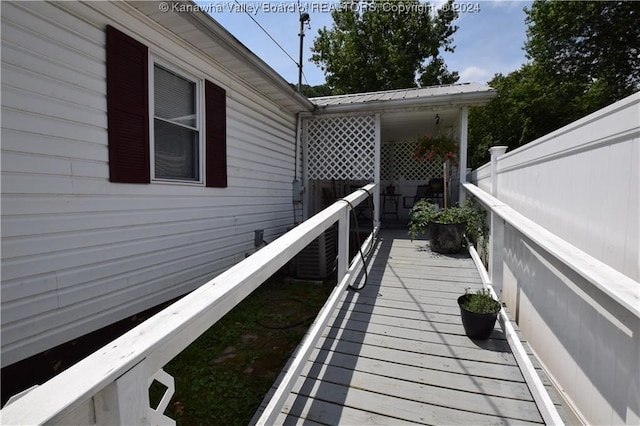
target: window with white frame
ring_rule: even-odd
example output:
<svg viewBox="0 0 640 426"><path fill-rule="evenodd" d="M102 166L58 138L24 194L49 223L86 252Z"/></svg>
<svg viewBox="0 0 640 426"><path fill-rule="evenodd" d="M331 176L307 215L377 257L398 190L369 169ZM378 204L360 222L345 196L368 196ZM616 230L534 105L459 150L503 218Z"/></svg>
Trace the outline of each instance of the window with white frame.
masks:
<svg viewBox="0 0 640 426"><path fill-rule="evenodd" d="M201 160L202 156L201 119L199 111L201 83L158 63L154 63L153 71L152 103L153 107L152 148L152 162L153 178L159 180L171 180L201 182Z"/></svg>
<svg viewBox="0 0 640 426"><path fill-rule="evenodd" d="M147 46L112 26L106 26L107 108L109 181L119 183L144 184L155 182L198 184L213 188L227 188L226 135L226 90L205 78L192 76L151 56Z"/></svg>

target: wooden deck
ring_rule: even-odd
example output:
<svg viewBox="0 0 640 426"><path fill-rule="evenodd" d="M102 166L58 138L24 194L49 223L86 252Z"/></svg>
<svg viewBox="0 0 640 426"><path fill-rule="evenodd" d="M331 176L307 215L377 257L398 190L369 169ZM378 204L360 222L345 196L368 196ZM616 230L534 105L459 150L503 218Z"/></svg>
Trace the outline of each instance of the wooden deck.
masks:
<svg viewBox="0 0 640 426"><path fill-rule="evenodd" d="M369 261L369 275L366 287L360 291L350 291L346 293L285 404L276 424L394 424L541 424L543 420L499 326L488 341L472 341L464 333L456 300L469 287L472 291L482 288L480 277L471 258L466 255L450 256L433 254L426 246L426 241L409 241L404 230L382 230ZM364 280L362 275L358 280L361 286Z"/></svg>

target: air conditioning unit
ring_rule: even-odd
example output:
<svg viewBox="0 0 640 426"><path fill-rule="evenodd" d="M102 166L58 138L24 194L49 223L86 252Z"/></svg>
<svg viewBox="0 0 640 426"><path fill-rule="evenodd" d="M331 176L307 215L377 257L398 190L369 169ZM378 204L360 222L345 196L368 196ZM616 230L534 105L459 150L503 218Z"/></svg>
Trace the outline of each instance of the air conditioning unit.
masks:
<svg viewBox="0 0 640 426"><path fill-rule="evenodd" d="M337 252L337 224L334 224L312 242L296 256L295 261L294 275L298 278L302 279L317 280L324 280L333 272L336 264Z"/></svg>

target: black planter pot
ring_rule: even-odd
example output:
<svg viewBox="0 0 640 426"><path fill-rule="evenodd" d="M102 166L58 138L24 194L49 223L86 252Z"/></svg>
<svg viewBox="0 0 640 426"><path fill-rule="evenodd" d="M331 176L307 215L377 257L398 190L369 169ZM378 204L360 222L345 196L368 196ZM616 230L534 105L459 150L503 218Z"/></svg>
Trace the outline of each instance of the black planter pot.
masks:
<svg viewBox="0 0 640 426"><path fill-rule="evenodd" d="M429 225L430 246L432 250L439 253L449 254L461 252L462 247L463 237L466 226L464 223L458 223L448 224L433 222L429 222L428 227Z"/></svg>
<svg viewBox="0 0 640 426"><path fill-rule="evenodd" d="M500 307L500 303L496 301L497 309L497 313L478 313L467 310L463 305L469 296L470 295L463 295L458 298L458 303L461 313L462 322L467 336L474 339L487 339L490 335L494 328L497 317Z"/></svg>

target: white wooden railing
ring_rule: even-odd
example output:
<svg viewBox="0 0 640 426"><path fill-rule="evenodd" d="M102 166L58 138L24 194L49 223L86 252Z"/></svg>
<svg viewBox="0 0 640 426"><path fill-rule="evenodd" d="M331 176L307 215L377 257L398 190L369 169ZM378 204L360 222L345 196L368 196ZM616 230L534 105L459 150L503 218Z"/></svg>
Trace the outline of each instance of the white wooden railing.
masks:
<svg viewBox="0 0 640 426"><path fill-rule="evenodd" d="M493 281L528 342L564 397L575 410L578 418L588 424L640 424L640 200L640 91L506 154L505 147L492 147L492 161L471 173L468 179L477 186L467 186L465 190L475 194L491 213L492 246L489 252L489 268Z"/></svg>
<svg viewBox="0 0 640 426"><path fill-rule="evenodd" d="M20 425L51 424L121 424L126 425L161 424L176 424L163 414L174 390L173 378L161 370L165 365L333 224L338 222L338 284L298 351L296 360L286 375L292 377L298 374L313 345L339 298L341 293L351 281L360 265L359 256L349 266L349 227L351 206L356 206L373 195L374 218L378 217L378 189L376 184L369 184L330 206L265 247L125 334L42 385L34 388L8 403L0 412L2 424ZM283 381L283 388L279 389L263 414L263 424L280 410L288 385ZM150 408L148 388L155 379L168 387L157 409ZM379 228L375 220L374 231L365 242L364 246L372 244L373 236Z"/></svg>
<svg viewBox="0 0 640 426"><path fill-rule="evenodd" d="M577 248L521 214L509 206L473 184L465 183L463 187L469 195L475 197L491 215L490 260L490 282L518 322L524 336L549 374L559 392L578 419L585 424L638 424L640 417L638 390L640 371L640 290L639 283Z"/></svg>

